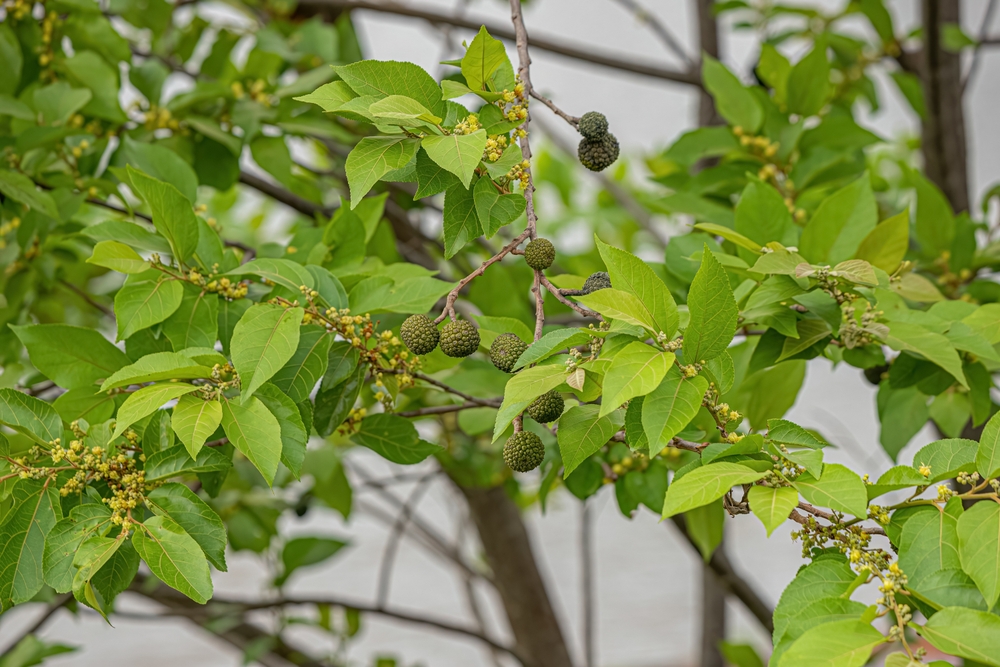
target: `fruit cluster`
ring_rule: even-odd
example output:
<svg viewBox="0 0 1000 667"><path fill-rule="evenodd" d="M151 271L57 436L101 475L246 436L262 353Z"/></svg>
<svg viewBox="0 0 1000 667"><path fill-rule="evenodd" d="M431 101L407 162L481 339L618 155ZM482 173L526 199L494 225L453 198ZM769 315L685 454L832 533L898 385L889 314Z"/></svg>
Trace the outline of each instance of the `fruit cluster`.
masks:
<svg viewBox="0 0 1000 667"><path fill-rule="evenodd" d="M578 156L581 164L591 171L600 172L615 162L619 156L620 148L616 137L608 131L608 122L605 116L596 111L583 114L578 123L578 130L583 137L578 147Z"/></svg>

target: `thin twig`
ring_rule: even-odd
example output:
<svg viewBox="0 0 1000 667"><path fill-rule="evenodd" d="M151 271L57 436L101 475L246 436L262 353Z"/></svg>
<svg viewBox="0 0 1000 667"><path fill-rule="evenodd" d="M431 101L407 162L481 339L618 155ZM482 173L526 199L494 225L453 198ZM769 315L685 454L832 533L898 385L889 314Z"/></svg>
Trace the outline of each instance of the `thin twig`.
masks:
<svg viewBox="0 0 1000 667"><path fill-rule="evenodd" d="M59 284L73 292L89 305L98 310L108 317L114 318L114 313L112 309L96 301L86 292L79 287L63 279L59 279Z"/></svg>
<svg viewBox="0 0 1000 667"><path fill-rule="evenodd" d="M962 86L963 92L976 74L981 61L983 47L994 45L1000 43L1000 38L991 39L987 37L989 27L998 4L997 0L989 0L984 16L982 20L976 46L974 48L972 58L969 69L962 81Z"/></svg>
<svg viewBox="0 0 1000 667"><path fill-rule="evenodd" d="M467 401L461 404L437 406L426 407L407 411L397 412L393 414L401 417L410 418L424 416L445 414L463 411L468 409L484 407L499 407L503 399L492 399L496 404L489 406L482 405L484 401L472 402Z"/></svg>
<svg viewBox="0 0 1000 667"><path fill-rule="evenodd" d="M594 581L593 522L593 507L594 497L582 503L580 527L581 582L583 605L584 667L594 667L595 663L596 627L596 608L594 592Z"/></svg>
<svg viewBox="0 0 1000 667"><path fill-rule="evenodd" d="M388 603L393 566L401 537L419 501L429 488L430 484L439 472L435 470L425 474L418 482L403 506L392 529L383 553L378 581L376 599L378 608L384 608Z"/></svg>
<svg viewBox="0 0 1000 667"><path fill-rule="evenodd" d="M598 313L566 298L561 290L553 285L548 278L542 275L541 282L552 295L559 301L585 317L593 318L603 322L603 317Z"/></svg>
<svg viewBox="0 0 1000 667"><path fill-rule="evenodd" d="M822 518L832 523L839 523L840 519L834 514L821 509L803 501L799 501L797 508L817 517ZM867 533L874 535L886 536L885 532L882 528L875 526L863 526L862 529ZM801 524L804 524L805 518L798 514L794 509L789 518Z"/></svg>
<svg viewBox="0 0 1000 667"><path fill-rule="evenodd" d="M45 610L33 624L23 631L20 634L15 640L8 645L7 650L9 650L16 646L27 637L35 634L40 631L50 618L72 598L72 594L57 594L47 606Z"/></svg>
<svg viewBox="0 0 1000 667"><path fill-rule="evenodd" d="M654 14L634 0L612 0L631 12L639 22L645 24L656 37L690 69L694 69L697 65L663 22Z"/></svg>
<svg viewBox="0 0 1000 667"><path fill-rule="evenodd" d="M485 261L476 269L459 281L455 287L447 294L445 305L441 314L434 320L436 324L439 323L449 316L454 320L456 316L454 308L454 304L457 299L460 292L467 284L477 277L482 275L489 266L499 261L524 241L530 234L530 227L505 246L497 253Z"/></svg>
<svg viewBox="0 0 1000 667"><path fill-rule="evenodd" d="M464 399L468 402L474 403L483 407L498 407L497 399L481 399L458 390L432 377L422 373L405 371L401 369L380 369L380 372L388 374L401 374L406 373L410 375L414 378L419 379L444 391Z"/></svg>
<svg viewBox="0 0 1000 667"><path fill-rule="evenodd" d="M557 115L562 118L575 129L578 129L580 118L570 115L563 111L548 98L540 94L536 90L532 89L530 95L544 104Z"/></svg>

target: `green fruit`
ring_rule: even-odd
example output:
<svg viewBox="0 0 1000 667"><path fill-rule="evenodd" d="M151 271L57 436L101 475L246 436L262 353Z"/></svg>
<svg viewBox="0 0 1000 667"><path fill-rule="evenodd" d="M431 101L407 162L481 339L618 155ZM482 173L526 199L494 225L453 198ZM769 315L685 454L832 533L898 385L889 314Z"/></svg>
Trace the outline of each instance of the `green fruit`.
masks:
<svg viewBox="0 0 1000 667"><path fill-rule="evenodd" d="M524 255L526 263L532 268L538 270L543 270L549 268L555 260L555 249L553 245L549 240L542 238L537 238L529 242L525 248Z"/></svg>
<svg viewBox="0 0 1000 667"><path fill-rule="evenodd" d="M584 114L580 119L578 126L578 130L582 136L588 139L599 139L607 134L609 125L606 117L598 112L592 111Z"/></svg>
<svg viewBox="0 0 1000 667"><path fill-rule="evenodd" d="M534 400L526 409L527 414L538 423L549 423L556 420L561 416L564 409L564 400L560 393L555 390L551 390Z"/></svg>
<svg viewBox="0 0 1000 667"><path fill-rule="evenodd" d="M448 356L460 358L469 356L478 349L480 342L480 336L478 331L470 322L463 320L454 320L445 325L440 336L440 345L442 352Z"/></svg>
<svg viewBox="0 0 1000 667"><path fill-rule="evenodd" d="M580 143L578 149L578 156L581 164L592 171L598 172L603 170L615 162L619 155L619 145L617 139L609 133L597 139L583 139Z"/></svg>
<svg viewBox="0 0 1000 667"><path fill-rule="evenodd" d="M582 288L581 292L586 295L598 290L611 288L611 284L609 274L606 272L595 272L587 278Z"/></svg>
<svg viewBox="0 0 1000 667"><path fill-rule="evenodd" d="M433 321L427 315L417 314L409 317L402 323L399 335L410 351L417 355L423 355L432 352L438 345L440 333Z"/></svg>
<svg viewBox="0 0 1000 667"><path fill-rule="evenodd" d="M513 470L519 472L527 472L539 467L545 455L544 447L539 436L531 432L521 431L513 434L506 442L503 449L503 457L506 464Z"/></svg>
<svg viewBox="0 0 1000 667"><path fill-rule="evenodd" d="M495 338L490 348L490 358L495 367L507 373L511 373L517 360L528 347L519 337L511 333L504 333Z"/></svg>

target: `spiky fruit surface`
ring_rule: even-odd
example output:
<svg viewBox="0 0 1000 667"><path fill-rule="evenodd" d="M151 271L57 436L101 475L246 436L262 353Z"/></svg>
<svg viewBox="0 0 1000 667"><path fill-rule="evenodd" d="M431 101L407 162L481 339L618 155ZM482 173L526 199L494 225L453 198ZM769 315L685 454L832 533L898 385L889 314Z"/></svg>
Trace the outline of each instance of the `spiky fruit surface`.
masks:
<svg viewBox="0 0 1000 667"><path fill-rule="evenodd" d="M578 130L582 136L588 139L598 139L607 134L609 126L607 119L604 115L598 112L592 111L584 114L580 119L578 126Z"/></svg>
<svg viewBox="0 0 1000 667"><path fill-rule="evenodd" d="M609 133L596 139L583 139L580 143L578 149L578 156L581 164L592 171L598 172L603 170L616 161L619 155L619 145L617 139Z"/></svg>
<svg viewBox="0 0 1000 667"><path fill-rule="evenodd" d="M595 272L587 278L581 290L583 294L589 294L598 290L610 288L611 284L609 274L606 272Z"/></svg>
<svg viewBox="0 0 1000 667"><path fill-rule="evenodd" d="M477 350L480 343L480 336L478 331L470 322L463 320L456 320L445 325L440 336L440 345L442 352L448 356L461 358L469 356Z"/></svg>
<svg viewBox="0 0 1000 667"><path fill-rule="evenodd" d="M537 238L529 242L525 248L524 255L526 263L532 268L538 270L543 270L549 268L554 261L555 255L555 249L553 245L549 240L542 238Z"/></svg>
<svg viewBox="0 0 1000 667"><path fill-rule="evenodd" d="M549 423L558 419L562 414L564 407L564 400L559 392L552 390L534 400L526 409L527 414L538 423Z"/></svg>
<svg viewBox="0 0 1000 667"><path fill-rule="evenodd" d="M545 453L541 439L536 434L526 431L522 431L513 434L506 442L503 449L503 457L506 464L513 470L519 472L527 472L536 468L541 464Z"/></svg>
<svg viewBox="0 0 1000 667"><path fill-rule="evenodd" d="M421 314L409 316L400 327L400 336L410 351L417 355L423 355L432 352L438 345L440 333L433 321L427 315Z"/></svg>
<svg viewBox="0 0 1000 667"><path fill-rule="evenodd" d="M517 360L523 352L527 349L528 345L522 341L519 337L511 333L504 333L495 338L490 348L490 358L495 367L505 372L511 373Z"/></svg>

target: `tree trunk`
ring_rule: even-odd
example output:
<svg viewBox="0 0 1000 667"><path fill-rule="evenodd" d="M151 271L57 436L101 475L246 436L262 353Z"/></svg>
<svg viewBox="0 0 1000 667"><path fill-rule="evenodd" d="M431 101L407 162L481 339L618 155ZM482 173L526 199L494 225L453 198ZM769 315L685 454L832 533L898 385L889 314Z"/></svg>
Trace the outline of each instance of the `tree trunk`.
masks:
<svg viewBox="0 0 1000 667"><path fill-rule="evenodd" d="M518 508L502 487L484 488L459 487L466 498L490 567L493 573L495 585L503 602L519 653L529 660L529 667L574 667L567 646L533 554L529 538Z"/></svg>
<svg viewBox="0 0 1000 667"><path fill-rule="evenodd" d="M702 52L718 59L720 55L718 28L717 21L712 9L715 0L695 0L697 12L698 28L699 62ZM707 126L720 124L721 120L716 110L713 99L706 90L702 88L699 94L699 105L698 122L699 126Z"/></svg>
<svg viewBox="0 0 1000 667"><path fill-rule="evenodd" d="M960 54L946 51L942 42L942 27L949 23L960 24L960 0L922 0L923 43L920 73L923 84L927 113L922 126L922 149L927 177L941 189L956 212L967 211L969 207L969 195L961 61Z"/></svg>

